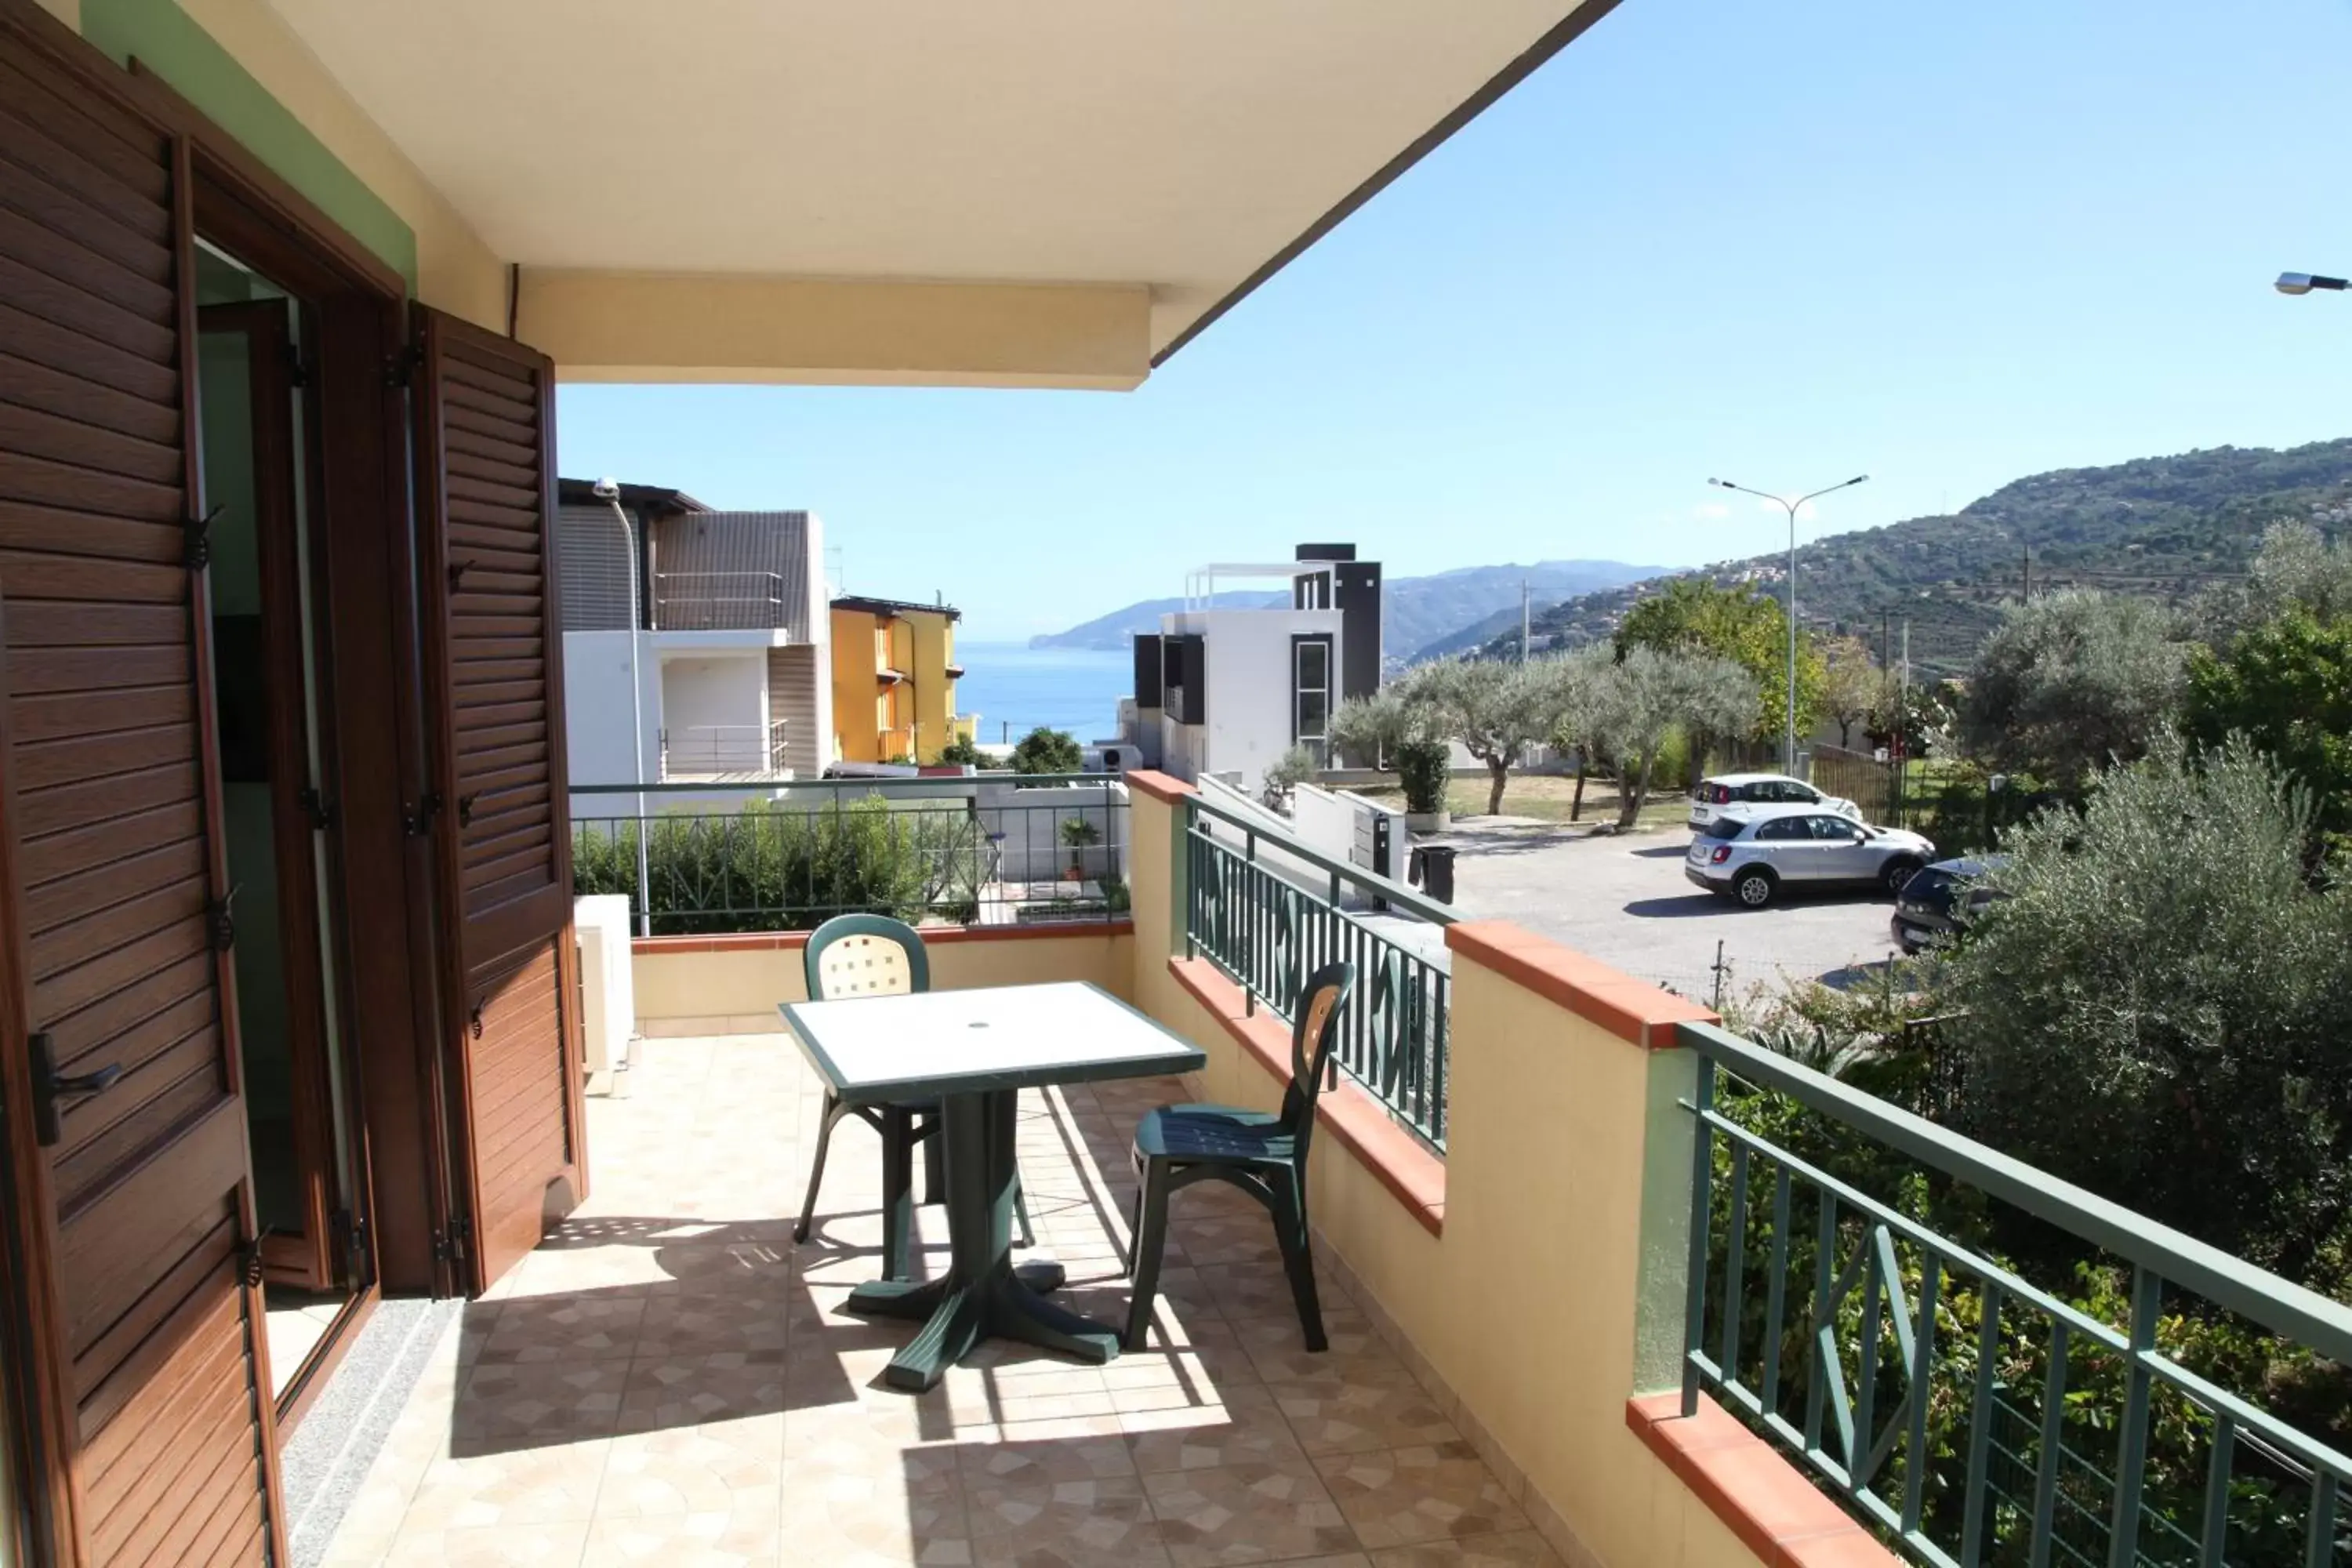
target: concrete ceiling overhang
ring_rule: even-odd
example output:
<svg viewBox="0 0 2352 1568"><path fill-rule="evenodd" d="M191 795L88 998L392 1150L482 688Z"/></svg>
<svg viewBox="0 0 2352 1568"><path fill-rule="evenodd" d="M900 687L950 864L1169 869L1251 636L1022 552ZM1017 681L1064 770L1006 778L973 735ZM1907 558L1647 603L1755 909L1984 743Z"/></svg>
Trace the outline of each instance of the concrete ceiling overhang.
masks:
<svg viewBox="0 0 2352 1568"><path fill-rule="evenodd" d="M903 339L945 324L974 381L1018 379L1023 350L962 318L1003 307L1055 342L1072 384L1129 384L1589 26L1614 0L268 0L285 23L499 256L520 264L525 334L595 335L569 359L640 380L699 363L677 336L719 339L762 311L783 339L731 349L748 363L820 363L841 345L803 342L796 321L835 317L835 338L896 319ZM895 354L927 363L941 353L908 341L867 354L839 379L893 379ZM835 296L817 285L862 287L868 296Z"/></svg>

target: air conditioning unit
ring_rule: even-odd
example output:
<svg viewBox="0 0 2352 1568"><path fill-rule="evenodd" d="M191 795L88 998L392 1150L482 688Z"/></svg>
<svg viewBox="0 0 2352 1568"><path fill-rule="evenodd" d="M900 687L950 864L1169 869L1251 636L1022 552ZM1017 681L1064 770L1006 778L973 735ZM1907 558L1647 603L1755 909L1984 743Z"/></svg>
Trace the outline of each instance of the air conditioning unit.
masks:
<svg viewBox="0 0 2352 1568"><path fill-rule="evenodd" d="M1090 773L1119 773L1142 765L1141 748L1134 743L1103 743L1087 747L1083 754L1082 771Z"/></svg>
<svg viewBox="0 0 2352 1568"><path fill-rule="evenodd" d="M631 902L626 895L600 895L575 899L575 932L580 952L581 996L587 1092L625 1099L640 1038L634 1002Z"/></svg>

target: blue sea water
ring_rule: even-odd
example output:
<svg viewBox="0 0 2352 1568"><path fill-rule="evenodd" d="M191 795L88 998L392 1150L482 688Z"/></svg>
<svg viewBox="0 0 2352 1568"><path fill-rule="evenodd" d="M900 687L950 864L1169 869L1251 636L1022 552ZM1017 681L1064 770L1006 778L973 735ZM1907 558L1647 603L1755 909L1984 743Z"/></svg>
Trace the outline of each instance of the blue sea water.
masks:
<svg viewBox="0 0 2352 1568"><path fill-rule="evenodd" d="M1118 703L1132 688L1132 657L1129 652L1030 647L1024 644L980 642L958 639L957 657L966 672L956 688L959 710L980 715L977 738L985 744L1017 740L1039 725L1067 731L1082 743L1116 737Z"/></svg>

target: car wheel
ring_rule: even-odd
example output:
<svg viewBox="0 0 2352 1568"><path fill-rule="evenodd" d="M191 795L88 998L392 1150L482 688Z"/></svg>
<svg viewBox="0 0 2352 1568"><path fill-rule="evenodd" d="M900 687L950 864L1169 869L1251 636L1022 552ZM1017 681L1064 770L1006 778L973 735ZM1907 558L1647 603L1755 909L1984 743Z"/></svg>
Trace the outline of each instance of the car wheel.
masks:
<svg viewBox="0 0 2352 1568"><path fill-rule="evenodd" d="M1762 908L1769 902L1776 890L1776 881L1770 873L1760 868L1751 868L1741 873L1733 883L1733 894L1740 904L1750 909Z"/></svg>
<svg viewBox="0 0 2352 1568"><path fill-rule="evenodd" d="M1899 895L1903 888L1921 868L1920 862L1907 858L1898 857L1889 860L1882 869L1881 877L1883 888L1890 894Z"/></svg>

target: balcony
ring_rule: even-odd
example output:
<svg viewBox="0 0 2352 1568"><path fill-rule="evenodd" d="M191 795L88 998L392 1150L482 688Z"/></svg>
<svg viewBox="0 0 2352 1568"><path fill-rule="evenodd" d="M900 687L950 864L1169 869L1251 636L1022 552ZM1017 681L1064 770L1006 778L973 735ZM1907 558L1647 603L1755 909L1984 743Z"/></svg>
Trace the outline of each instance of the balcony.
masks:
<svg viewBox="0 0 2352 1568"><path fill-rule="evenodd" d="M663 729L659 735L659 777L662 782L734 783L785 779L791 776L785 744L785 721L774 721L765 724L685 726Z"/></svg>
<svg viewBox="0 0 2352 1568"><path fill-rule="evenodd" d="M2352 1313L1725 1033L1704 1009L1500 922L1473 921L1237 819L1157 775L1129 774L1120 865L1134 896L1130 914L1019 931L948 905L919 910L940 988L1084 978L1129 999L1207 1050L1200 1080L1055 1089L1024 1102L1019 1155L1042 1248L1067 1267L1074 1306L1111 1320L1123 1312L1129 1132L1149 1106L1186 1098L1273 1108L1288 1068L1287 1004L1306 966L1344 953L1368 978L1343 1017L1339 1081L1321 1098L1311 1193L1331 1350L1304 1353L1263 1215L1196 1186L1178 1194L1153 1342L1097 1369L994 1342L919 1398L883 1390L877 1373L908 1331L839 1310L879 1252L878 1162L860 1134L838 1142L810 1243L789 1240L820 1095L773 1011L802 994L798 931L837 906L819 893L639 942L635 966L647 1042L632 1099L590 1101L593 1195L463 1320L407 1404L334 1542L331 1560L1123 1564L1748 1564L2340 1563L2336 1501L2352 1462L2260 1405L2184 1369L2155 1305L2194 1294L2322 1357L2352 1360ZM1951 1240L1904 1195L1872 1195L1833 1173L1823 1138L1892 1156L1925 1183L2011 1206L2127 1268L2139 1283L2120 1323ZM2186 1499L2162 1486L2153 1454L2203 1432L2220 1480ZM1348 882L1390 900L1379 925L1336 908ZM939 1209L922 1210L924 1267L944 1263ZM2028 1346L2055 1338L2062 1352L2027 1378Z"/></svg>
<svg viewBox="0 0 2352 1568"><path fill-rule="evenodd" d="M781 574L762 571L655 573L652 605L654 629L698 631L783 628L791 626Z"/></svg>

